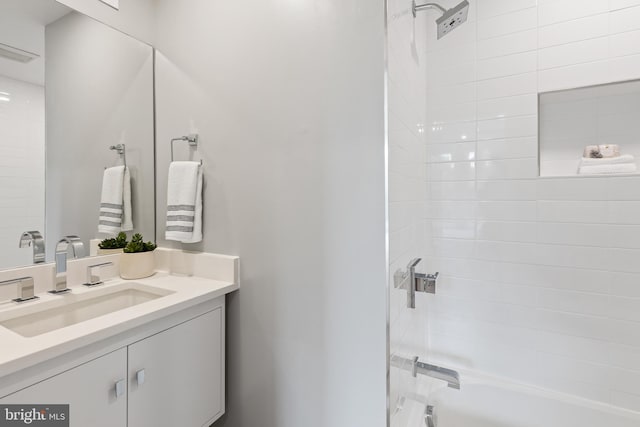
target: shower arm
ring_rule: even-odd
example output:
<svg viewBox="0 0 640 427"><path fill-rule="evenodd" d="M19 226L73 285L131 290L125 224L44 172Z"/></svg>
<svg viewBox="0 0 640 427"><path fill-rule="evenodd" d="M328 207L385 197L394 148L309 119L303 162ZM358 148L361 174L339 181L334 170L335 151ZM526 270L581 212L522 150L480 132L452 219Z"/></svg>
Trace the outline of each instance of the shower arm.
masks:
<svg viewBox="0 0 640 427"><path fill-rule="evenodd" d="M416 4L415 0L413 0L412 3L412 11L414 18L417 16L417 12L425 9L432 8L438 9L443 14L447 12L447 10L441 6L435 3L427 3L419 5Z"/></svg>

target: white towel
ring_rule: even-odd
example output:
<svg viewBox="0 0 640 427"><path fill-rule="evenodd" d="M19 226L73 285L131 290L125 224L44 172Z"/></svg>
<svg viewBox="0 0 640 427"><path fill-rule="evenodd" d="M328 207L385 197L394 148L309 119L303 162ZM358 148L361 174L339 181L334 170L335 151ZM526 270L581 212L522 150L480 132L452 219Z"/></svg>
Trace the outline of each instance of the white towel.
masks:
<svg viewBox="0 0 640 427"><path fill-rule="evenodd" d="M632 173L636 172L637 168L635 163L624 163L620 164L589 165L580 167L578 173L584 175L596 175L603 174L601 175L614 174L623 174Z"/></svg>
<svg viewBox="0 0 640 427"><path fill-rule="evenodd" d="M172 240L184 243L194 243L202 241L202 195L203 177L200 163L192 161L177 161L171 163L169 167L167 194L167 218L165 236L166 240Z"/></svg>
<svg viewBox="0 0 640 427"><path fill-rule="evenodd" d="M128 169L124 166L117 166L105 169L103 177L98 232L114 235L122 231L127 231L133 229L131 203L131 193L130 174Z"/></svg>
<svg viewBox="0 0 640 427"><path fill-rule="evenodd" d="M634 156L628 154L615 157L603 158L587 158L583 157L580 163L580 167L586 166L599 165L626 164L624 163L635 163Z"/></svg>

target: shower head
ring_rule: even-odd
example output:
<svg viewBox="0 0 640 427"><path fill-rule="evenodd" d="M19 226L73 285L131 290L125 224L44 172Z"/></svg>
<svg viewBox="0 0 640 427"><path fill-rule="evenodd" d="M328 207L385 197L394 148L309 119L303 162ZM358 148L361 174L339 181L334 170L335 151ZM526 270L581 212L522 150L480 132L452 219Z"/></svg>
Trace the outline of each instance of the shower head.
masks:
<svg viewBox="0 0 640 427"><path fill-rule="evenodd" d="M444 14L436 20L437 26L437 39L441 38L465 22L466 22L468 14L469 4L468 0L464 0L454 7L448 10L435 3L428 3L417 5L414 0L412 2L412 12L415 19L417 12L429 8L434 8L439 10Z"/></svg>

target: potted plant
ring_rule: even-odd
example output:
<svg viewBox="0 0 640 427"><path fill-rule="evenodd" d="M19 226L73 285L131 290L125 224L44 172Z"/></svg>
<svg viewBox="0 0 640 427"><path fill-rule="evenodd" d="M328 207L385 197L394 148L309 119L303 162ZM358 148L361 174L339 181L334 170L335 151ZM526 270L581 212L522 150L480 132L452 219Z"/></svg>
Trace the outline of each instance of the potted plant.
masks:
<svg viewBox="0 0 640 427"><path fill-rule="evenodd" d="M142 235L137 233L132 236L131 240L124 248L120 263L120 276L124 279L138 279L150 276L154 274L155 266L155 260L153 251L157 248L153 242L144 242Z"/></svg>
<svg viewBox="0 0 640 427"><path fill-rule="evenodd" d="M107 238L101 241L98 245L98 255L107 255L115 253L119 253L123 251L123 250L127 244L127 237L124 232L120 232L115 238Z"/></svg>

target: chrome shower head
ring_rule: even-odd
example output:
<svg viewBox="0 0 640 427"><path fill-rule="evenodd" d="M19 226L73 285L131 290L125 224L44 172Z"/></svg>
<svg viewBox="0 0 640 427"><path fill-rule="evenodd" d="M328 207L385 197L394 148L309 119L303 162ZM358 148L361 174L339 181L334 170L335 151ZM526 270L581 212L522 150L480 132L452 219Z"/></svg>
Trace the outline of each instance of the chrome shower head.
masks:
<svg viewBox="0 0 640 427"><path fill-rule="evenodd" d="M468 0L464 0L454 7L448 10L435 3L428 3L417 5L414 0L412 2L412 12L415 19L417 12L429 8L434 8L439 10L444 14L436 20L437 26L437 39L441 38L466 21L468 16L469 4Z"/></svg>

